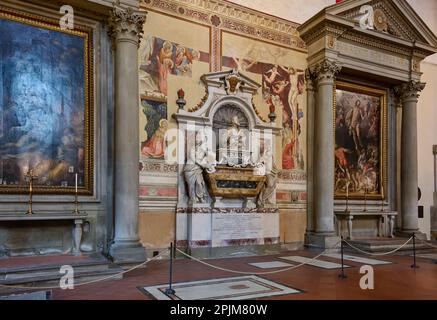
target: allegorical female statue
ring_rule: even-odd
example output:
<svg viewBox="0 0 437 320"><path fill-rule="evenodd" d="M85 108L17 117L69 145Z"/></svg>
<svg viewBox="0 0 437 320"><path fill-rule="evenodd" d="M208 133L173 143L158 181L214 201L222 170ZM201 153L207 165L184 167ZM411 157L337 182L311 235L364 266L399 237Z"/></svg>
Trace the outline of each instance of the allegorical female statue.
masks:
<svg viewBox="0 0 437 320"><path fill-rule="evenodd" d="M265 166L266 180L264 185L258 197L257 205L262 208L276 205L275 190L276 192L278 170L275 164L273 154L271 150L271 146L267 145L265 150L261 158L260 157L260 162Z"/></svg>
<svg viewBox="0 0 437 320"><path fill-rule="evenodd" d="M189 199L191 204L204 203L207 201L207 190L203 175L203 170L205 170L209 173L215 172L215 167L216 163L212 154L208 152L206 141L206 135L202 132L197 132L195 136L195 143L189 151L188 149L187 161L184 167L183 171L188 190Z"/></svg>

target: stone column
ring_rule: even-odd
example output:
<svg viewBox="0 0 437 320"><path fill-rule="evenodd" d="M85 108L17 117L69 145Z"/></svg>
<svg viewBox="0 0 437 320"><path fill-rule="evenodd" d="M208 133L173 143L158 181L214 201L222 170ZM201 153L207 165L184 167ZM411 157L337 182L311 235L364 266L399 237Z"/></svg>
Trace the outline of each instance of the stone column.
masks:
<svg viewBox="0 0 437 320"><path fill-rule="evenodd" d="M334 111L333 104L335 77L341 68L335 61L325 60L311 69L316 78L317 84L317 90L314 114L314 141L313 164L313 203L314 225L314 233L310 238L311 245L326 248L335 245L339 238L335 235L334 226L334 151L335 144L334 139Z"/></svg>
<svg viewBox="0 0 437 320"><path fill-rule="evenodd" d="M113 39L115 54L115 79L114 83L115 97L115 157L114 192L115 238L109 252L116 262L131 262L144 261L146 257L145 250L139 241L138 230L139 200L139 113L138 108L139 104L138 73L138 47L143 31L144 15L134 12L131 8L125 9L115 7L112 11L109 20L109 32Z"/></svg>
<svg viewBox="0 0 437 320"><path fill-rule="evenodd" d="M434 183L433 202L433 206L431 206L431 240L436 241L437 241L437 145L433 145L434 166Z"/></svg>
<svg viewBox="0 0 437 320"><path fill-rule="evenodd" d="M401 149L401 213L402 219L401 234L409 235L419 230L418 223L418 170L417 147L417 104L419 96L419 92L424 89L426 84L414 81L410 81L394 89L400 96L402 103Z"/></svg>
<svg viewBox="0 0 437 320"><path fill-rule="evenodd" d="M316 99L315 94L316 93L315 86L315 80L313 75L310 69L305 70L307 97L307 223L305 239L306 244L309 244L310 239L310 235L313 233L314 229L313 202L313 165L314 143L314 111Z"/></svg>
<svg viewBox="0 0 437 320"><path fill-rule="evenodd" d="M434 167L434 193L437 193L437 145L433 145L433 149Z"/></svg>

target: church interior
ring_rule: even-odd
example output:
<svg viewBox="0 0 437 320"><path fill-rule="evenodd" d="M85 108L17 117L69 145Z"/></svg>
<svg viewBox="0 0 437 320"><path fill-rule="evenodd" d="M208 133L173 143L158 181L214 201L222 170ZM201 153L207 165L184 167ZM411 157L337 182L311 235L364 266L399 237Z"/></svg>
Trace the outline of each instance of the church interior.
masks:
<svg viewBox="0 0 437 320"><path fill-rule="evenodd" d="M0 300L380 300L437 300L437 1L433 0L129 0L1 0L0 5Z"/></svg>

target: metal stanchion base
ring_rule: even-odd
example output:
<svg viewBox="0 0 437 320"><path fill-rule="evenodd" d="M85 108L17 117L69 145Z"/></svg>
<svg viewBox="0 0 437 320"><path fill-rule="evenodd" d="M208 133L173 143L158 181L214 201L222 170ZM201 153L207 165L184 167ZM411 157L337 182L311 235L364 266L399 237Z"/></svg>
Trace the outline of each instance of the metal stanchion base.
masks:
<svg viewBox="0 0 437 320"><path fill-rule="evenodd" d="M414 265L411 265L411 268L417 269L421 267L417 265L412 264Z"/></svg>
<svg viewBox="0 0 437 320"><path fill-rule="evenodd" d="M169 288L165 290L165 294L168 295L174 295L175 294L175 290L174 290L170 288Z"/></svg>
<svg viewBox="0 0 437 320"><path fill-rule="evenodd" d="M347 275L345 274L339 274L338 277L342 279L346 279L347 277Z"/></svg>

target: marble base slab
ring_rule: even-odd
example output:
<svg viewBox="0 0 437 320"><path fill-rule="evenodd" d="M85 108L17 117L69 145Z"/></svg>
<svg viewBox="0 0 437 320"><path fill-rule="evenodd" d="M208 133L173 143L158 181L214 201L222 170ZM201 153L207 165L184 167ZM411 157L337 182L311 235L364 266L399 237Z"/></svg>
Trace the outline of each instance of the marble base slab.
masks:
<svg viewBox="0 0 437 320"><path fill-rule="evenodd" d="M349 255L343 255L344 260L346 260L367 265L381 265L392 264L392 262L367 258ZM341 254L339 253L330 253L322 255L324 256L336 259L341 259Z"/></svg>
<svg viewBox="0 0 437 320"><path fill-rule="evenodd" d="M208 280L176 283L172 286L176 294L170 296L165 294L165 290L168 288L168 284L146 287L141 287L140 290L145 293L151 295L158 300L244 300L300 293L301 291L293 288L287 287L275 282L251 275L251 276L234 277Z"/></svg>
<svg viewBox="0 0 437 320"><path fill-rule="evenodd" d="M298 263L306 263L306 265L312 266L325 269L336 269L341 268L341 264L326 261L320 260L320 258L316 260L314 260L311 258L299 256L287 256L278 258ZM350 266L344 265L345 268L348 268Z"/></svg>
<svg viewBox="0 0 437 320"><path fill-rule="evenodd" d="M295 265L279 261L270 261L268 262L249 263L248 263L249 265L262 269L268 269L281 268L285 268L294 266Z"/></svg>

